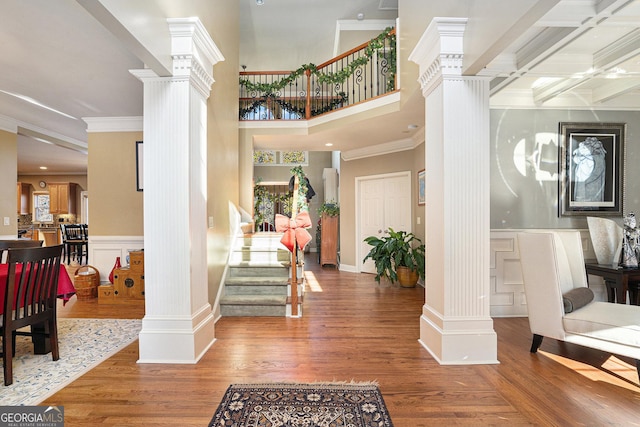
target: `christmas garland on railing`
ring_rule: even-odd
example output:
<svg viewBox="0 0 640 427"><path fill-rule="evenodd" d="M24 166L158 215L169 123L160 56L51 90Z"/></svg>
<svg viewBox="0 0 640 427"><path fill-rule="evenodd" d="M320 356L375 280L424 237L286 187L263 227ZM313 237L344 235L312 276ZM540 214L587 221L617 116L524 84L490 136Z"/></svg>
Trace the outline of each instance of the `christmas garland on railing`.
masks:
<svg viewBox="0 0 640 427"><path fill-rule="evenodd" d="M262 97L252 102L249 106L240 109L240 119L244 118L246 114L257 109L261 104L265 104L269 98L283 109L299 115L305 117L306 107L298 107L289 102L278 99L276 95L270 94ZM334 110L338 106L345 103L348 99L348 96L343 92L338 93L338 98L323 106L321 109L311 110L311 116L315 116Z"/></svg>
<svg viewBox="0 0 640 427"><path fill-rule="evenodd" d="M316 66L312 63L303 65L285 77L277 81L270 83L254 83L244 78L240 78L240 85L250 92L259 92L268 94L272 94L284 88L293 82L307 71L316 76L318 83L325 84L341 84L354 73L357 68L367 64L371 59L376 51L383 48L385 39L389 39L391 48L389 61L390 65L389 70L389 80L387 84L387 90L395 90L395 85L396 63L395 34L391 34L394 28L390 27L383 31L380 35L370 41L364 51L364 55L356 59L350 63L343 69L334 73L324 73L318 70Z"/></svg>

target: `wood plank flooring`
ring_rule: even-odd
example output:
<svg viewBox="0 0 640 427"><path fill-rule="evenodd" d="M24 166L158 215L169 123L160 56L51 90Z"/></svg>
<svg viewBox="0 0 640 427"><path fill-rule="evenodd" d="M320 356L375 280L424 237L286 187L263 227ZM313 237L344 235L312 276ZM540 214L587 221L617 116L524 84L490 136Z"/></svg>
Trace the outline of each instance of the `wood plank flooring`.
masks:
<svg viewBox="0 0 640 427"><path fill-rule="evenodd" d="M640 388L634 363L608 354L546 339L537 355L529 354L530 335L526 318L495 319L500 365L440 366L419 343L419 318L424 301L423 288L405 289L376 284L372 275L339 272L333 267L319 268L316 255L307 258L307 287L302 318L223 318L216 323L216 342L200 362L193 365L137 364L138 351L137 342L129 346L41 404L64 405L66 426L207 426L227 387L232 383L345 381L378 381L395 427L444 426L528 425L545 426L640 426ZM60 310L60 317L142 318L143 309L126 306L107 306L75 299Z"/></svg>

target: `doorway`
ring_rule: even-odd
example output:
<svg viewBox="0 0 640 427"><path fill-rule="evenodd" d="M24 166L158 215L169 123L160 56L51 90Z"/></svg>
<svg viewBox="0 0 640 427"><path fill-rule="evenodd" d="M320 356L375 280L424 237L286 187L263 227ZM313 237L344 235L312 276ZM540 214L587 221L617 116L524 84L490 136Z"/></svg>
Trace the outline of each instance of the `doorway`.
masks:
<svg viewBox="0 0 640 427"><path fill-rule="evenodd" d="M375 273L374 263L370 259L362 265L362 260L371 248L364 240L367 236L382 236L388 228L392 228L396 231L403 230L412 233L411 186L411 171L360 177L356 177L356 268L357 272Z"/></svg>

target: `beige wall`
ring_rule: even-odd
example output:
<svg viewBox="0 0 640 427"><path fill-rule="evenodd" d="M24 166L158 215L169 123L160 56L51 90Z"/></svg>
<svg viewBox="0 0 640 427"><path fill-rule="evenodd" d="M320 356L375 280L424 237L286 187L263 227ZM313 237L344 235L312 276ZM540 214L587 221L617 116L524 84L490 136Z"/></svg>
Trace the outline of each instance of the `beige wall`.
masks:
<svg viewBox="0 0 640 427"><path fill-rule="evenodd" d="M143 193L136 190L136 141L143 140L142 132L106 132L102 133L89 133L88 138L89 151L88 156L88 166L87 189L89 193L89 221L91 225L91 235L96 236L140 236L144 235L143 224Z"/></svg>
<svg viewBox="0 0 640 427"><path fill-rule="evenodd" d="M16 191L17 175L17 134L9 132L0 129L0 236L17 236L17 195ZM10 225L5 227L3 219L6 217L10 218Z"/></svg>
<svg viewBox="0 0 640 427"><path fill-rule="evenodd" d="M340 222L340 251L341 263L350 266L357 266L362 261L355 259L356 250L355 233L355 179L359 177L411 170L413 179L412 188L417 185L417 171L424 168L424 148L418 148L381 156L376 156L358 160L342 161L341 165L340 184L341 215ZM414 220L414 232L416 229L415 222L417 203L417 191L413 190L411 207ZM422 156L418 158L421 150ZM421 227L424 234L424 226Z"/></svg>
<svg viewBox="0 0 640 427"><path fill-rule="evenodd" d="M239 171L238 162L239 144L238 129L239 91L238 74L239 68L239 8L238 3L221 0L194 0L186 4L202 5L199 10L207 9L208 13L185 14L184 16L198 15L225 59L214 66L213 75L215 80L208 103L208 200L207 204L208 216L213 218L213 227L208 230L209 296L210 303L214 303L225 267L230 243L229 202L237 206L239 201Z"/></svg>

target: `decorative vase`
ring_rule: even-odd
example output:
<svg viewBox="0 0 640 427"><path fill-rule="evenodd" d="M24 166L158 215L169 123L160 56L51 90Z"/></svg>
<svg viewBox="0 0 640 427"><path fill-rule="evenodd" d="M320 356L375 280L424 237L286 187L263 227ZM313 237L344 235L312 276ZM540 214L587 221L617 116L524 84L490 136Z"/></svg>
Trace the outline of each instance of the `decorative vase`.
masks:
<svg viewBox="0 0 640 427"><path fill-rule="evenodd" d="M109 281L112 285L114 282L114 271L117 269L121 268L121 264L120 257L116 257L116 260L114 266L111 271L109 275Z"/></svg>

